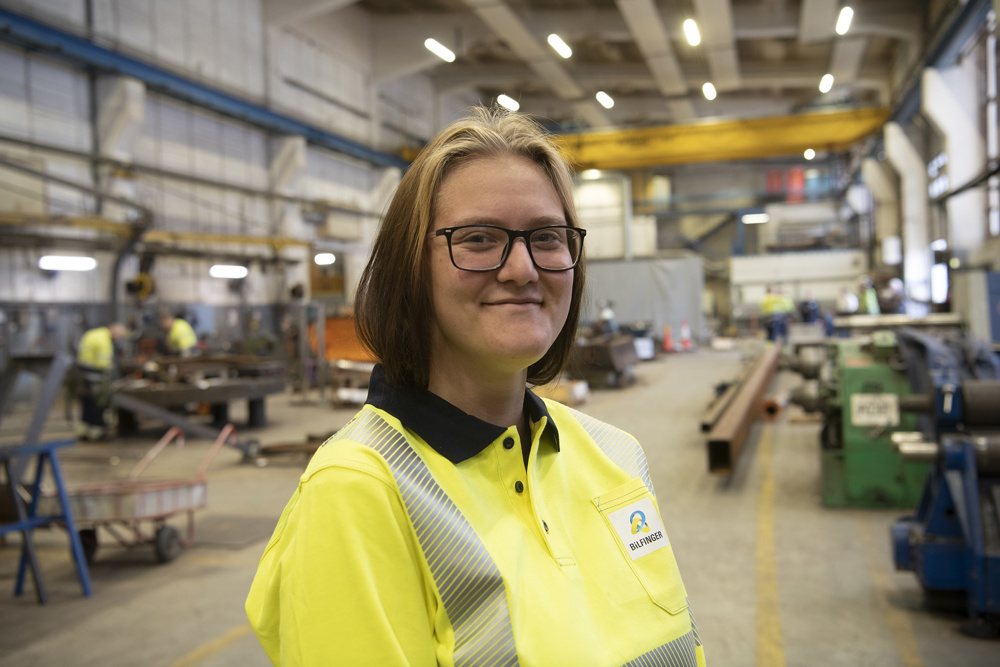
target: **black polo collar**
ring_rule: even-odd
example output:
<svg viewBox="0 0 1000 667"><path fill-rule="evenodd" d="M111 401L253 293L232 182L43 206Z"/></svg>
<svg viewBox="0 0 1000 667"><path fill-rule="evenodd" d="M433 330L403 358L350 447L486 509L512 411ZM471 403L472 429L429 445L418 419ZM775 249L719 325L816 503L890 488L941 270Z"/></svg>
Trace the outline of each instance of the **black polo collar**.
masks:
<svg viewBox="0 0 1000 667"><path fill-rule="evenodd" d="M443 456L457 464L478 454L506 431L508 427L494 425L468 414L427 390L411 390L388 385L382 364L376 364L371 377L366 403L383 410L397 418L405 428L412 430ZM558 431L543 401L531 391L525 390L524 407L532 423L536 422L543 417L547 417L546 431L550 432L557 452L559 448Z"/></svg>

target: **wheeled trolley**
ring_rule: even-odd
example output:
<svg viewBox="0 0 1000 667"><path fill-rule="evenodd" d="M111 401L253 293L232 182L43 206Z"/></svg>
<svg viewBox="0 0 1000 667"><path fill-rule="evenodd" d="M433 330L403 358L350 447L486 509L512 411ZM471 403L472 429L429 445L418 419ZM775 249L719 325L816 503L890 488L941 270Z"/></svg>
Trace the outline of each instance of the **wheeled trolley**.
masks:
<svg viewBox="0 0 1000 667"><path fill-rule="evenodd" d="M234 425L226 425L219 434L193 478L180 480L144 481L138 478L160 452L176 439L183 443L183 431L176 427L171 428L135 466L125 481L69 489L69 501L87 561L92 564L98 547L97 527L102 527L127 549L152 543L158 561L164 563L174 560L184 547L190 546L194 539L194 512L207 506L207 470L223 445L236 437ZM186 536L165 522L168 518L183 513L187 514ZM41 502L46 503L56 503L58 499L46 496ZM152 532L143 527L152 523Z"/></svg>

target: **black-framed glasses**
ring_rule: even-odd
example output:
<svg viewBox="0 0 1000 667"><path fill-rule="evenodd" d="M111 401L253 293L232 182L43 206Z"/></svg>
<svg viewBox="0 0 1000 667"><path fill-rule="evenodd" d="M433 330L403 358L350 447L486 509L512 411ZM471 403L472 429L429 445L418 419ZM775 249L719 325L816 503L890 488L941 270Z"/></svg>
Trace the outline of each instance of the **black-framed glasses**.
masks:
<svg viewBox="0 0 1000 667"><path fill-rule="evenodd" d="M486 272L499 269L505 262L515 239L520 238L524 239L530 257L537 268L546 271L566 271L575 267L580 260L586 229L567 226L549 226L526 230L513 230L491 225L467 225L436 230L433 235L446 237L452 262L456 268L467 271Z"/></svg>

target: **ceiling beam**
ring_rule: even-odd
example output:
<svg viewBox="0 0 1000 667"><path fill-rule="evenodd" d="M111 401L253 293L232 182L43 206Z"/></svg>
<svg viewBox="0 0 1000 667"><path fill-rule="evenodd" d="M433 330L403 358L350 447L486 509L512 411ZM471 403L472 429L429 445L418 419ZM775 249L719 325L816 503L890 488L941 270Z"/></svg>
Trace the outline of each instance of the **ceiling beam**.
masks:
<svg viewBox="0 0 1000 667"><path fill-rule="evenodd" d="M660 91L665 95L678 95L686 93L688 88L657 8L652 0L617 0L617 4L634 39L643 55Z"/></svg>
<svg viewBox="0 0 1000 667"><path fill-rule="evenodd" d="M829 73L833 75L835 85L854 81L859 74L863 58L868 45L868 39L864 37L841 37L834 41L834 46L829 67Z"/></svg>
<svg viewBox="0 0 1000 667"><path fill-rule="evenodd" d="M730 0L694 0L695 11L702 38L701 46L709 63L711 80L717 90L722 91L735 89L740 86L740 69L736 49Z"/></svg>
<svg viewBox="0 0 1000 667"><path fill-rule="evenodd" d="M806 44L825 41L831 39L835 34L835 26L840 5L840 0L802 0L801 9L799 16L799 41Z"/></svg>
<svg viewBox="0 0 1000 667"><path fill-rule="evenodd" d="M585 96L585 92L556 60L551 50L542 46L518 15L505 3L494 0L465 0L465 4L533 70L541 79L547 83L560 98L574 102L573 109L589 124L597 128L613 124L596 102L580 99Z"/></svg>
<svg viewBox="0 0 1000 667"><path fill-rule="evenodd" d="M277 26L283 26L301 21L305 21L320 15L338 10L350 5L355 4L356 0L263 0L263 13L266 24Z"/></svg>
<svg viewBox="0 0 1000 667"><path fill-rule="evenodd" d="M488 89L514 89L530 81L532 74L528 67L518 64L478 65L461 65L456 63L434 71L432 77L439 89L459 89L472 86ZM757 62L744 64L741 71L742 88L765 87L776 90L807 88L815 89L821 77L828 71L829 63L819 60L810 62L784 63ZM660 92L657 83L644 65L589 65L570 68L569 73L578 84L586 88L627 91ZM865 88L877 88L890 82L891 69L887 66L865 66L860 68L855 76L855 84ZM708 69L703 65L685 68L685 80L690 90L697 90L709 75Z"/></svg>

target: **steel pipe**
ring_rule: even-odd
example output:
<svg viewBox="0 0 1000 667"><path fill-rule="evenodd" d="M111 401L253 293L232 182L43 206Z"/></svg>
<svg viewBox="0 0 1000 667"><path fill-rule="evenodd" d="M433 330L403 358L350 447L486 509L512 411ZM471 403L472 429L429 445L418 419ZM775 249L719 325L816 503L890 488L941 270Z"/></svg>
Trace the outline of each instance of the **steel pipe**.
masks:
<svg viewBox="0 0 1000 667"><path fill-rule="evenodd" d="M790 396L786 393L769 396L763 401L761 409L761 418L767 422L772 422L776 420L787 406Z"/></svg>

